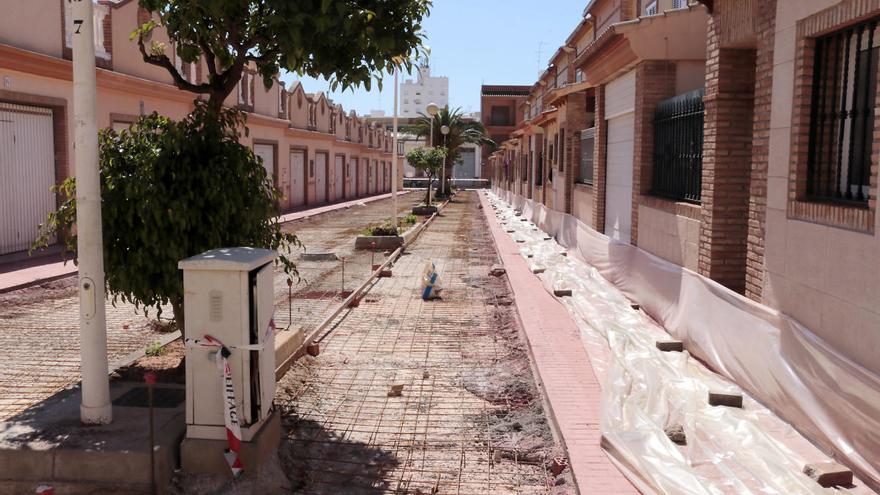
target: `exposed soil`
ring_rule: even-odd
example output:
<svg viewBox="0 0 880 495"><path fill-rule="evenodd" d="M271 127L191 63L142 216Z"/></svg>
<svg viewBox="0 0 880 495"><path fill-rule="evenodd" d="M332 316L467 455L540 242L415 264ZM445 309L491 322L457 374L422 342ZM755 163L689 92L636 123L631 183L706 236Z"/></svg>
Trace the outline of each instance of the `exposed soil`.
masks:
<svg viewBox="0 0 880 495"><path fill-rule="evenodd" d="M158 383L185 383L185 345L181 339L177 339L163 347L160 355L154 356L144 356L133 363L116 371L114 375L114 379L133 382L143 381L145 374L149 372L155 375Z"/></svg>

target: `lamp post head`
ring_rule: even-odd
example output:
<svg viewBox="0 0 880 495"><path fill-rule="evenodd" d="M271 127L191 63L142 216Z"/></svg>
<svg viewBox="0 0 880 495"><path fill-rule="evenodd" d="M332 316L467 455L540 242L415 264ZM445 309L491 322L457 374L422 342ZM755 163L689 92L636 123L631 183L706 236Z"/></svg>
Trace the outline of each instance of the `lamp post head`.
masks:
<svg viewBox="0 0 880 495"><path fill-rule="evenodd" d="M450 130L450 129L448 125L443 125L440 129L440 130L443 135L445 135L449 134Z"/></svg>
<svg viewBox="0 0 880 495"><path fill-rule="evenodd" d="M439 106L435 103L429 103L426 109L428 114L432 116L435 116L439 111Z"/></svg>

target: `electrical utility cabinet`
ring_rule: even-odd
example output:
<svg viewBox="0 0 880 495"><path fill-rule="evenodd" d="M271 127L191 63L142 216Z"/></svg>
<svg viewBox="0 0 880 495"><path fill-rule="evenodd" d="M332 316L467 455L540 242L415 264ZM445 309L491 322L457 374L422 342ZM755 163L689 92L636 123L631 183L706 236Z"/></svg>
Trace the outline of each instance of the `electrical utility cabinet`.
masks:
<svg viewBox="0 0 880 495"><path fill-rule="evenodd" d="M232 351L229 357L243 441L248 442L253 438L272 411L275 388L274 329L270 327L274 309L273 268L277 252L269 250L252 248L223 248L209 251L180 261L178 267L183 270L186 333L188 341L186 351L186 407L187 439L226 440L222 386L222 362L215 348L197 345L208 334L220 341Z"/></svg>

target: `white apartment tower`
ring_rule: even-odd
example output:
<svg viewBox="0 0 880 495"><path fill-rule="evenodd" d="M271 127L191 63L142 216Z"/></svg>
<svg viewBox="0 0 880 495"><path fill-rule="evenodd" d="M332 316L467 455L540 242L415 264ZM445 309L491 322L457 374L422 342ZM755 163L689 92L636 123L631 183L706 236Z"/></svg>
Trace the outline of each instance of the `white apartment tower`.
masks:
<svg viewBox="0 0 880 495"><path fill-rule="evenodd" d="M417 66L418 76L415 80L410 79L400 84L401 109L400 116L404 118L418 117L419 113L426 113L426 108L429 103L434 102L442 108L448 104L448 89L449 83L447 77L431 77L429 64L425 61Z"/></svg>

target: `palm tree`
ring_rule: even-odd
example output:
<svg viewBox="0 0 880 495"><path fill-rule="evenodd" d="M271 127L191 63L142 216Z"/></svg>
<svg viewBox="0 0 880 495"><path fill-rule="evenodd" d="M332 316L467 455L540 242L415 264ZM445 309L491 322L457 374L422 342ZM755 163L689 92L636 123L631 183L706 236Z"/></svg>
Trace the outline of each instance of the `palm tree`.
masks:
<svg viewBox="0 0 880 495"><path fill-rule="evenodd" d="M465 144L488 145L495 144L487 138L485 129L481 122L464 118L459 107L451 111L447 105L440 110L433 118L433 145L438 146L444 146L444 137L441 131L442 126L448 126L449 132L445 137L445 145L447 152L445 167L445 176L447 181L440 185L440 195L445 196L449 194L447 184L450 177L453 164L460 161L460 150ZM417 122L404 131L420 137L425 137L430 142L432 116L420 113Z"/></svg>

